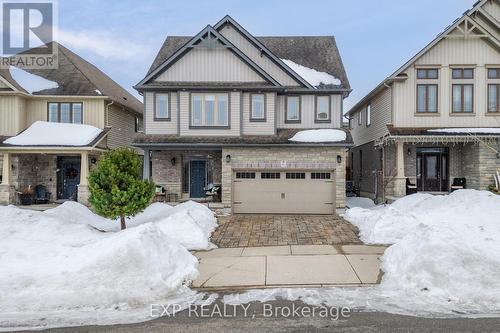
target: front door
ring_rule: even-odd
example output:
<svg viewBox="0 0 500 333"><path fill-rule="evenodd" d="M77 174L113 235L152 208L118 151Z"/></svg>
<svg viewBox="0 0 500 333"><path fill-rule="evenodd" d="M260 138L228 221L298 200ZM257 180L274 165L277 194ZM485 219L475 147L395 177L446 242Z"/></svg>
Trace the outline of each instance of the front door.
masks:
<svg viewBox="0 0 500 333"><path fill-rule="evenodd" d="M58 199L63 199L76 200L77 196L78 186L80 182L80 157L68 157L62 156L58 158L58 184L57 189Z"/></svg>
<svg viewBox="0 0 500 333"><path fill-rule="evenodd" d="M417 148L417 189L420 191L433 191L438 192L443 191L447 191L448 185L448 148Z"/></svg>
<svg viewBox="0 0 500 333"><path fill-rule="evenodd" d="M190 198L205 198L206 169L206 161L190 161Z"/></svg>

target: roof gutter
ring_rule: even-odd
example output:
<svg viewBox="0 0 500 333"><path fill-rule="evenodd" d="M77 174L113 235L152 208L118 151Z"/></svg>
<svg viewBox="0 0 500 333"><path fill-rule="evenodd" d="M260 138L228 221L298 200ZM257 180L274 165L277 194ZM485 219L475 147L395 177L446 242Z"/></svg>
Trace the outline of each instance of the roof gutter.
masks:
<svg viewBox="0 0 500 333"><path fill-rule="evenodd" d="M304 147L352 147L355 145L352 143L313 143L291 144L250 144L246 143L228 144L204 143L132 143L133 146L141 148L183 148L181 149L191 148L195 145L197 149L200 148L212 148L235 147L279 147L283 148Z"/></svg>

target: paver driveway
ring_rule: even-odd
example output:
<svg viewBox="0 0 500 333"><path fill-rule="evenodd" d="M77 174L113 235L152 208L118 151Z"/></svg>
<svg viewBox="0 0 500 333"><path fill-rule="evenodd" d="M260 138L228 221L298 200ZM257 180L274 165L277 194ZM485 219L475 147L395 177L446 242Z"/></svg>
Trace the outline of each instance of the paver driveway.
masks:
<svg viewBox="0 0 500 333"><path fill-rule="evenodd" d="M219 226L212 236L212 242L221 247L246 247L288 245L323 245L346 244L360 244L361 242L357 235L357 228L337 215L233 215L231 216L218 218Z"/></svg>

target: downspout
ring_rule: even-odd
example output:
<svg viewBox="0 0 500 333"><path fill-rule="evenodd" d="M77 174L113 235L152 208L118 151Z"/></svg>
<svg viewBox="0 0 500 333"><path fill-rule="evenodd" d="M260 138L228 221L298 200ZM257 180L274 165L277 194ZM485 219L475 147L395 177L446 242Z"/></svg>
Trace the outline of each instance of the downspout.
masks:
<svg viewBox="0 0 500 333"><path fill-rule="evenodd" d="M109 107L114 104L114 100L113 99L110 103L106 104L105 111L105 127L110 127L109 124Z"/></svg>

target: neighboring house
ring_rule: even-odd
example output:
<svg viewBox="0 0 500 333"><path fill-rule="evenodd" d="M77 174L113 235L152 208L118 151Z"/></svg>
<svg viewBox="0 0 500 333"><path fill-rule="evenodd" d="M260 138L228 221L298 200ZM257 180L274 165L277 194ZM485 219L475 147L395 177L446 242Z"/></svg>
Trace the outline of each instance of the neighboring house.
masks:
<svg viewBox="0 0 500 333"><path fill-rule="evenodd" d="M481 0L448 27L429 44L357 103L348 113L351 131L356 146L350 152L352 179L363 195L373 197L380 201L405 196L407 178L419 191L434 192L448 192L455 178L465 178L467 188L484 190L494 182L494 174L500 167L500 51L500 0Z"/></svg>
<svg viewBox="0 0 500 333"><path fill-rule="evenodd" d="M97 68L58 43L58 69L23 70L16 68L0 70L0 167L1 184L0 189L0 204L17 203L19 198L16 192L29 186L44 185L52 193L51 200L75 199L78 193L78 200L85 203L87 199L87 177L89 165L93 165L101 152L111 148L130 145L138 129L142 124L142 103ZM63 124L59 123L85 124L89 126Z"/></svg>
<svg viewBox="0 0 500 333"><path fill-rule="evenodd" d="M151 178L180 200L205 198L206 192L213 185L222 187L222 203L236 213L307 213L330 214L345 206L345 174L346 148L353 143L348 132L338 129L341 125L343 99L350 93L350 86L333 36L317 37L254 37L230 17L226 16L214 26L209 25L194 37L167 37L145 78L135 88L144 95L145 115L144 134L138 136L134 144L144 150L144 178ZM312 132L313 137L326 134L327 138L312 138L312 142L289 141L297 133L306 129L331 129L324 132Z"/></svg>

